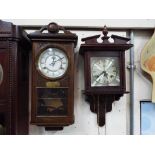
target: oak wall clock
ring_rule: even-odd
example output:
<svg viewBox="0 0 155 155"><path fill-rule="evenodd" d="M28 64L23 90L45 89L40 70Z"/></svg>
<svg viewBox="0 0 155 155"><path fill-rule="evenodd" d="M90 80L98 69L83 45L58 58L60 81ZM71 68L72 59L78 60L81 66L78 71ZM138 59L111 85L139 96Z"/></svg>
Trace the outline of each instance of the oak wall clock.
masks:
<svg viewBox="0 0 155 155"><path fill-rule="evenodd" d="M28 71L29 65L29 53L31 45L30 41L27 37L27 33L20 27L12 24L13 23L2 21L0 21L0 124L3 129L4 133L8 135L11 134L28 134L29 128L28 104L29 98L28 94L29 87L28 89L29 81Z"/></svg>
<svg viewBox="0 0 155 155"><path fill-rule="evenodd" d="M130 39L114 35L110 36L114 41L113 43L109 42L109 37L107 36L108 32L106 27L104 27L102 41L103 39L102 43L98 43L97 39L99 39L100 35L93 36L81 39L85 43L81 45L80 50L80 54L84 56L84 68L85 84L85 88L84 93L86 96L86 100L90 103L90 107L91 111L97 113L97 121L99 126L104 126L105 122L105 114L106 112L110 112L112 109L112 104L115 100L119 100L119 99L126 91L125 68L125 50L127 50L132 47L132 44L127 43Z"/></svg>
<svg viewBox="0 0 155 155"><path fill-rule="evenodd" d="M51 23L47 26L44 26L41 30L30 34L29 37L32 41L33 47L32 51L31 74L31 95L32 93L31 100L31 123L40 126L45 126L45 130L57 130L61 129L65 126L73 124L74 120L74 49L77 43L77 35L70 32L66 30L61 26L60 26L55 23Z"/></svg>

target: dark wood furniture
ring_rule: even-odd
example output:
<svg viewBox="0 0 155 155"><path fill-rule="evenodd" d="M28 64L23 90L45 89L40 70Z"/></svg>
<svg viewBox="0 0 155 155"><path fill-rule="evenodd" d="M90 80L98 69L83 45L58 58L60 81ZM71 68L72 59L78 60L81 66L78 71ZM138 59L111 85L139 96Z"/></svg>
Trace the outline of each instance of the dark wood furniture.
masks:
<svg viewBox="0 0 155 155"><path fill-rule="evenodd" d="M41 126L45 126L45 130L58 130L63 129L63 127L74 123L74 49L77 43L77 36L71 32L67 31L61 26L60 26L55 23L51 23L47 26L43 26L40 30L35 32L28 35L32 42L32 51L31 72L30 70L31 78L31 123L35 125ZM64 68L67 69L60 77L60 75L63 71L62 65L61 69L59 66L64 64Z"/></svg>
<svg viewBox="0 0 155 155"><path fill-rule="evenodd" d="M108 32L106 27L104 27L103 32L102 42L100 43L97 41L100 37L100 35L93 36L81 39L85 43L81 45L80 50L80 54L84 56L84 69L85 83L85 87L84 94L86 95L86 99L90 104L90 108L92 112L97 113L97 119L99 126L103 126L105 123L105 116L106 112L110 112L112 109L112 104L114 101L119 100L122 95L127 92L126 91L125 68L125 50L126 50L132 47L134 45L126 43L130 40L130 39L114 35L111 36L114 42L113 43L109 42L109 37L107 36Z"/></svg>
<svg viewBox="0 0 155 155"><path fill-rule="evenodd" d="M16 26L11 23L2 21L0 21L0 67L1 65L0 74L0 120L1 128L5 129L5 134L28 134L29 127L28 104L28 68L29 54L30 44L29 40L26 35L27 35L20 27Z"/></svg>

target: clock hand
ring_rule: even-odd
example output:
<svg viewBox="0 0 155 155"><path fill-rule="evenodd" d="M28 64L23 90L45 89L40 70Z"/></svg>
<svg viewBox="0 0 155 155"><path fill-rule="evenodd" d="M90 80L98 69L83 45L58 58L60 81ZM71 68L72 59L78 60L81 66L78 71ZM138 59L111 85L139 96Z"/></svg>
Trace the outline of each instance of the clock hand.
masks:
<svg viewBox="0 0 155 155"><path fill-rule="evenodd" d="M102 75L104 74L104 77L108 77L108 74L105 70L103 71L98 75L97 76L98 78Z"/></svg>
<svg viewBox="0 0 155 155"><path fill-rule="evenodd" d="M53 61L52 60L51 64L48 65L53 66L54 66L56 61L55 62L56 57L54 56L51 57Z"/></svg>
<svg viewBox="0 0 155 155"><path fill-rule="evenodd" d="M56 62L60 61L65 58L64 57L60 58L57 60L55 62L53 58L53 61L50 65L54 66Z"/></svg>
<svg viewBox="0 0 155 155"><path fill-rule="evenodd" d="M55 62L59 61L65 58L63 57L61 58L57 59L59 60L53 61Z"/></svg>
<svg viewBox="0 0 155 155"><path fill-rule="evenodd" d="M51 64L48 65L53 66L55 65L55 64L54 60Z"/></svg>
<svg viewBox="0 0 155 155"><path fill-rule="evenodd" d="M105 67L105 71L107 71L111 66L113 62L112 61Z"/></svg>
<svg viewBox="0 0 155 155"><path fill-rule="evenodd" d="M96 64L93 65L99 70L102 70L102 68L101 68Z"/></svg>
<svg viewBox="0 0 155 155"><path fill-rule="evenodd" d="M54 66L56 62L60 61L65 58L63 57L61 58L60 58L55 61L54 62L55 58L53 59L52 57L53 61L53 62L50 64Z"/></svg>
<svg viewBox="0 0 155 155"><path fill-rule="evenodd" d="M55 60L56 59L54 55L52 58L53 62L52 60L51 64L49 64L49 65L54 67L55 63L62 60L63 59L65 58L63 56L62 58L58 57L60 58L55 61ZM61 65L61 69L63 69L62 64Z"/></svg>
<svg viewBox="0 0 155 155"><path fill-rule="evenodd" d="M52 56L53 61L57 58L54 56Z"/></svg>
<svg viewBox="0 0 155 155"><path fill-rule="evenodd" d="M104 76L107 80L108 78L108 73L106 71L102 71L98 76L97 74L97 78L94 82L93 85L97 84L95 83L98 82L101 78L102 77Z"/></svg>
<svg viewBox="0 0 155 155"><path fill-rule="evenodd" d="M92 85L95 86L98 81L99 81L103 74L101 75L94 81Z"/></svg>

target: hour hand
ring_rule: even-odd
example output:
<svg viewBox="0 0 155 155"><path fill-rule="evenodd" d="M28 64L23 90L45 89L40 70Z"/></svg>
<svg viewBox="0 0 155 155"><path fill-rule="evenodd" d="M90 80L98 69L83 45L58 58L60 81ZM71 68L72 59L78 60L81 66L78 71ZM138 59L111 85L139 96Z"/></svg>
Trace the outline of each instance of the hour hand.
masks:
<svg viewBox="0 0 155 155"><path fill-rule="evenodd" d="M108 79L108 75L106 71L102 71L100 74L95 76L96 78L96 79L93 84L93 85L97 85L95 84L97 83L102 79L100 78L104 78Z"/></svg>
<svg viewBox="0 0 155 155"><path fill-rule="evenodd" d="M104 77L108 78L108 75L106 71L102 71L99 75L95 76L98 78L104 74Z"/></svg>
<svg viewBox="0 0 155 155"><path fill-rule="evenodd" d="M100 74L95 76L96 78L94 82L94 86L96 83L96 82L100 81L101 77L103 76L103 72L101 73Z"/></svg>
<svg viewBox="0 0 155 155"><path fill-rule="evenodd" d="M54 61L49 65L54 66L55 64L55 62Z"/></svg>
<svg viewBox="0 0 155 155"><path fill-rule="evenodd" d="M50 57L52 58L52 61L50 65L53 66L55 65L55 56Z"/></svg>

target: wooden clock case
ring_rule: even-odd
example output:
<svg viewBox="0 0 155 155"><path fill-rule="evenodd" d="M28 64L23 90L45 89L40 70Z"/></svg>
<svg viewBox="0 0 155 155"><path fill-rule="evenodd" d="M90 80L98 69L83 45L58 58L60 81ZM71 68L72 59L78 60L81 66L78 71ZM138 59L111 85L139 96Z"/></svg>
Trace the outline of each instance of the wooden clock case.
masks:
<svg viewBox="0 0 155 155"><path fill-rule="evenodd" d="M125 50L127 50L133 46L134 45L126 43L130 40L130 39L114 35L110 36L114 41L113 43L109 42L109 37L107 36L108 32L106 27L104 27L103 31L102 44L97 41L100 37L100 35L93 36L85 38L82 39L83 42L86 42L80 46L80 53L84 58L84 68L85 86L85 90L82 92L84 93L86 97L86 102L87 100L90 104L90 108L92 112L97 113L97 117L98 125L100 126L104 126L105 122L105 114L106 112L110 112L112 109L112 103L117 100L119 100L121 96L125 93L126 93L126 89L125 68ZM95 87L91 87L91 81L90 58L93 57L117 57L119 61L120 86L107 86Z"/></svg>
<svg viewBox="0 0 155 155"><path fill-rule="evenodd" d="M70 32L65 30L64 28L60 26L55 23L51 23L47 26L45 26L39 31L37 31L28 35L29 37L32 41L32 50L31 73L31 95L32 93L31 100L31 123L35 125L41 126L45 126L46 131L47 130L58 130L63 129L63 126L66 126L74 123L74 48L76 47L77 41L77 36L74 34ZM47 48L56 48L60 49L67 55L69 62L68 69L64 76L60 78L56 79L52 79L45 77L38 71L36 66L39 55ZM49 97L53 97L52 94L56 93L57 97L60 93L58 91L65 92L65 100L62 107L65 111L61 112L58 110L54 112L54 109L51 113L43 112L39 112L38 107L40 103L41 99L38 92L41 92L40 88L44 89L42 90L42 94L46 94L43 96ZM48 31L45 34L44 31ZM48 96L47 93L50 92ZM48 110L44 108L45 111ZM52 104L52 100L51 98L51 102ZM46 99L45 102L43 103L46 103Z"/></svg>
<svg viewBox="0 0 155 155"><path fill-rule="evenodd" d="M29 52L31 45L26 33L23 29L8 22L0 21L0 63L2 67L3 73L3 77L2 81L0 85L0 123L3 127L4 131L4 134L10 135L8 134L28 134L29 129L28 102L29 98L28 95L28 86L29 84L28 77Z"/></svg>

